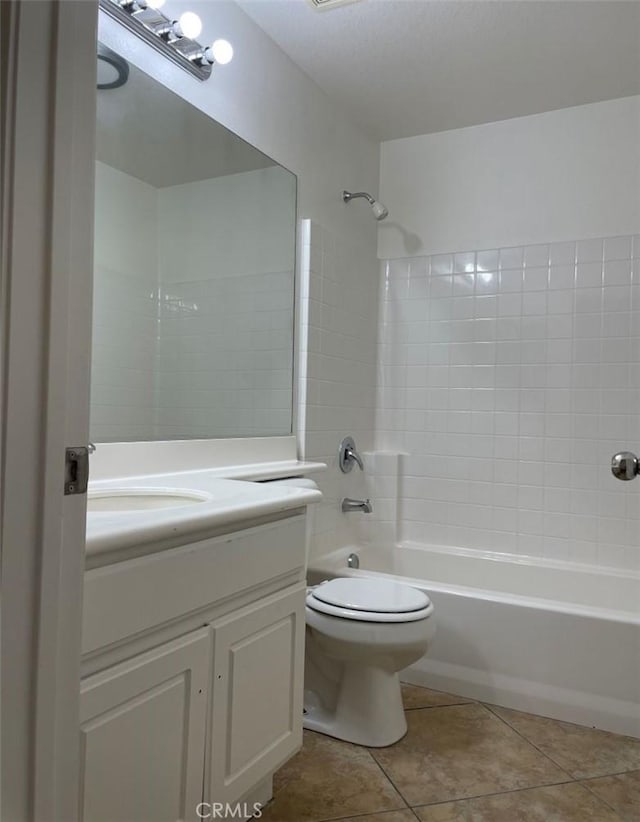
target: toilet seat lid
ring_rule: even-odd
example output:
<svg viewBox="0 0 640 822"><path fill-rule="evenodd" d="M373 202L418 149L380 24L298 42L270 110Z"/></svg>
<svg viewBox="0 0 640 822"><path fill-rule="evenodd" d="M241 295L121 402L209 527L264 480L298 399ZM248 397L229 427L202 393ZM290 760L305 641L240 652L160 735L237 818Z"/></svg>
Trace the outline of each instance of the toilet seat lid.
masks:
<svg viewBox="0 0 640 822"><path fill-rule="evenodd" d="M312 590L311 595L314 599L333 607L349 609L355 611L383 614L391 614L408 613L422 610L430 605L430 600L424 592L408 585L385 579L363 578L337 578L320 584Z"/></svg>

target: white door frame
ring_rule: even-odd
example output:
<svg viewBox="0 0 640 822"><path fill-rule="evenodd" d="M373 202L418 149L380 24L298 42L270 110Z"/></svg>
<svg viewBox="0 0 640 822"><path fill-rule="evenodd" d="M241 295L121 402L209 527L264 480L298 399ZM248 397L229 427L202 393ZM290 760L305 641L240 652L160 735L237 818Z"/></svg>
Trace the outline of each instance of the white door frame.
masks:
<svg viewBox="0 0 640 822"><path fill-rule="evenodd" d="M78 706L86 496L63 496L64 448L88 443L91 328L96 79L97 0L2 0L3 83L2 224L0 347L0 470L1 690L2 772L0 817L7 822L28 820L70 822L77 818Z"/></svg>

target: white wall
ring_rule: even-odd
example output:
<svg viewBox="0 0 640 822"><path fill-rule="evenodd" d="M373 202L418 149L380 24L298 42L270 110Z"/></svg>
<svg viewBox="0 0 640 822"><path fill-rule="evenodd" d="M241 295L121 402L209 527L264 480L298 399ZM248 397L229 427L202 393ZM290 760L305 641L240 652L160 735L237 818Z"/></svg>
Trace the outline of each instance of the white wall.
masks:
<svg viewBox="0 0 640 822"><path fill-rule="evenodd" d="M295 258L295 178L278 166L246 172L159 189L159 218L161 222L160 253L160 281L164 284L186 281L243 276L259 272L293 270Z"/></svg>
<svg viewBox="0 0 640 822"><path fill-rule="evenodd" d="M640 97L629 97L462 129L386 142L381 147L381 198L391 212L388 220L380 224L378 252L382 259L474 249L491 248L636 233L640 227Z"/></svg>

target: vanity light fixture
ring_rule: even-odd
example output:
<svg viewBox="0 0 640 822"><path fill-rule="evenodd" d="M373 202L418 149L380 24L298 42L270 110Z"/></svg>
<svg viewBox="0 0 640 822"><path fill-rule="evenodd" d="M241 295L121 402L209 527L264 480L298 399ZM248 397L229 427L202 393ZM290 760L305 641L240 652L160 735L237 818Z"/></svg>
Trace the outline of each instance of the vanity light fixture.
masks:
<svg viewBox="0 0 640 822"><path fill-rule="evenodd" d="M202 30L202 23L198 15L189 11L183 13L177 21L165 16L160 10L166 0L99 0L99 6L103 11L176 64L203 81L210 78L212 67L215 63L226 64L232 59L233 49L229 41L218 39L208 46L201 45L197 40Z"/></svg>
<svg viewBox="0 0 640 822"><path fill-rule="evenodd" d="M322 11L333 8L339 6L350 4L355 2L359 2L361 0L309 0L312 6L317 10Z"/></svg>

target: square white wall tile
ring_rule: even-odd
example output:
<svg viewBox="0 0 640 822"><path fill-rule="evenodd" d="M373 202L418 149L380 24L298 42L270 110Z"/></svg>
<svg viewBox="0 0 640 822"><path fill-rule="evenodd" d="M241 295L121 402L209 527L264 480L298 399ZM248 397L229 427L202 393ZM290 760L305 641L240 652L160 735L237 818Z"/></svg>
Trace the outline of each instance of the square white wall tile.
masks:
<svg viewBox="0 0 640 822"><path fill-rule="evenodd" d="M377 444L406 451L398 484L397 518L400 538L609 566L630 567L640 561L640 482L626 486L610 477L609 460L614 450L640 448L640 336L634 306L640 303L634 289L634 268L640 255L640 240L636 237L612 237L491 250L460 251L415 260L426 280L411 292L408 283L412 260L383 261L378 347Z"/></svg>

